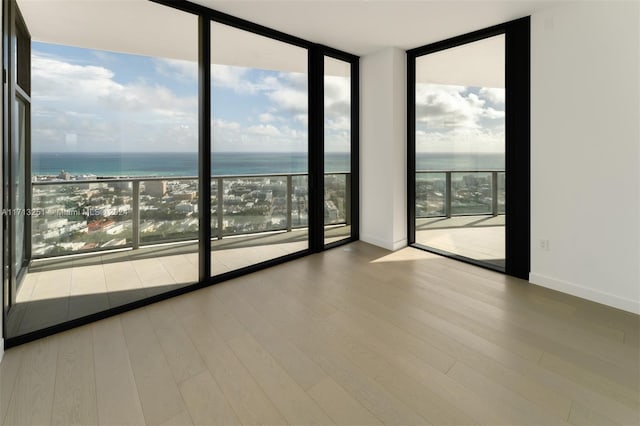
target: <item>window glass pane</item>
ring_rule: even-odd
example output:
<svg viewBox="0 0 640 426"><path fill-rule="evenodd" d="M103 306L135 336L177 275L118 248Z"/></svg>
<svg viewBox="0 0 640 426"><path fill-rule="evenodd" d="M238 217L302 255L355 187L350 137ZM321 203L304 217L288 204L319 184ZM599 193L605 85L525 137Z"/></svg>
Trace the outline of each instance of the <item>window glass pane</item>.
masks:
<svg viewBox="0 0 640 426"><path fill-rule="evenodd" d="M218 23L212 24L212 172L211 176L212 198L212 274L220 274L303 250L308 247L308 113L308 99L307 50Z"/></svg>
<svg viewBox="0 0 640 426"><path fill-rule="evenodd" d="M198 143L197 20L195 16L149 2L139 2L120 11L105 2L78 2L68 5L76 16L84 16L90 21L101 15L90 33L68 31L58 22L50 22L51 28L35 32L49 35L31 43L31 208L39 214L31 216L30 235L24 235L30 245L31 263L17 296L16 315L10 318L9 336L25 333L156 295L197 281L197 149ZM146 21L145 29L124 27L123 22ZM172 40L164 36L167 25L171 25ZM105 24L109 29L109 37L102 38ZM26 10L27 25L33 10ZM175 41L183 42L182 48L176 50Z"/></svg>
<svg viewBox="0 0 640 426"><path fill-rule="evenodd" d="M324 61L324 158L325 169L324 184L325 197L324 202L324 226L325 244L349 238L351 234L351 219L350 215L351 195L351 176L350 172L351 150L351 65L347 62L325 56Z"/></svg>
<svg viewBox="0 0 640 426"><path fill-rule="evenodd" d="M25 245L26 241L25 234L25 225L26 215L19 212L25 212L27 207L26 198L26 188L27 182L25 181L27 130L27 122L28 106L19 96L16 100L14 109L15 117L14 122L17 128L13 145L13 163L12 168L14 184L16 214L8 219L13 221L14 266L16 273L21 270L25 262Z"/></svg>
<svg viewBox="0 0 640 426"><path fill-rule="evenodd" d="M416 58L416 129L416 206L416 243L441 251L488 263L494 266L504 267L505 249L504 236L505 214L505 127L504 34Z"/></svg>

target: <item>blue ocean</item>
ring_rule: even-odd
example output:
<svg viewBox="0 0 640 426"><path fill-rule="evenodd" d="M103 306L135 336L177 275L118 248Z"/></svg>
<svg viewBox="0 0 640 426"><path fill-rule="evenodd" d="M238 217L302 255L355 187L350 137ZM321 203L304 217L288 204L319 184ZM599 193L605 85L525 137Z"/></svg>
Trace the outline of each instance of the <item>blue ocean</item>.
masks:
<svg viewBox="0 0 640 426"><path fill-rule="evenodd" d="M73 175L95 175L100 177L147 176L197 176L198 159L196 153L49 153L33 152L32 157L32 175L56 176L63 170ZM290 173L306 173L308 169L307 153L233 153L225 152L212 155L212 176ZM416 157L416 170L504 170L504 154L477 154L419 153ZM325 153L325 172L330 173L350 171L350 155L346 153Z"/></svg>
<svg viewBox="0 0 640 426"><path fill-rule="evenodd" d="M500 171L505 169L505 158L504 153L416 153L416 171L477 171Z"/></svg>

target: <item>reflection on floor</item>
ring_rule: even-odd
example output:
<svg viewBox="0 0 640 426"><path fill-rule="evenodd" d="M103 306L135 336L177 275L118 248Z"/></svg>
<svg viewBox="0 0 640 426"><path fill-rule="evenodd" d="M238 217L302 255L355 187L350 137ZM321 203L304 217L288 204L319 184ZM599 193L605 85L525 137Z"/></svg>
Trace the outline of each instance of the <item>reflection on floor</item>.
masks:
<svg viewBox="0 0 640 426"><path fill-rule="evenodd" d="M505 251L505 215L497 216L458 216L450 218L439 217L433 218L422 218L416 220L416 242L422 245L454 254L504 267Z"/></svg>
<svg viewBox="0 0 640 426"><path fill-rule="evenodd" d="M172 290L196 282L198 278L198 265L197 242L187 242L146 247L138 249L79 256L68 256L33 261L16 297L16 303L11 309L8 320L8 336L13 337ZM265 233L241 236L212 241L212 273L217 275L307 249L308 234L306 228L289 232ZM326 230L327 242L347 238L350 233L350 226L338 226Z"/></svg>

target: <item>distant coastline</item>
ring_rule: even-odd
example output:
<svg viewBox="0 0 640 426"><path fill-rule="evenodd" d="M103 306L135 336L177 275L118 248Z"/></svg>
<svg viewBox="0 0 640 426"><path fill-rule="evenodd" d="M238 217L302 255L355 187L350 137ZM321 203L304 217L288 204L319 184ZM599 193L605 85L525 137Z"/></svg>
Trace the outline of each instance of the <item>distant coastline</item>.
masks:
<svg viewBox="0 0 640 426"><path fill-rule="evenodd" d="M58 176L63 170L73 176L119 177L156 176L196 176L198 164L197 153L173 153L169 152L147 153L75 153L32 152L32 176ZM212 175L240 175L290 173L307 173L308 167L307 153L257 153L223 152L215 154L212 158ZM416 170L504 170L504 155L489 153L417 153L416 158ZM325 171L329 173L350 172L350 155L346 153L333 153L325 153Z"/></svg>

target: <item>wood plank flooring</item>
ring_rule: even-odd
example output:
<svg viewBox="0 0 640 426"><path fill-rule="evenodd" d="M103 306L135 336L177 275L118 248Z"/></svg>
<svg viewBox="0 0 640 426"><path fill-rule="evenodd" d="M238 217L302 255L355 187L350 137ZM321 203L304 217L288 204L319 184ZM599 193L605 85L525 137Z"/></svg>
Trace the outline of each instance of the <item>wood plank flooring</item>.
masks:
<svg viewBox="0 0 640 426"><path fill-rule="evenodd" d="M543 288L509 277L410 248L393 253L359 242L288 263L8 350L0 367L0 424L9 425L120 425L279 424L410 425L640 425L640 317Z"/></svg>

